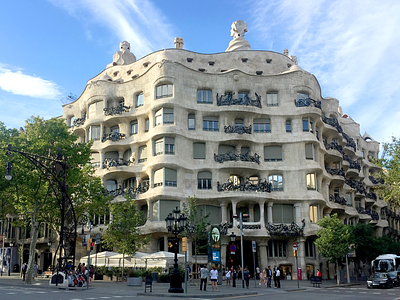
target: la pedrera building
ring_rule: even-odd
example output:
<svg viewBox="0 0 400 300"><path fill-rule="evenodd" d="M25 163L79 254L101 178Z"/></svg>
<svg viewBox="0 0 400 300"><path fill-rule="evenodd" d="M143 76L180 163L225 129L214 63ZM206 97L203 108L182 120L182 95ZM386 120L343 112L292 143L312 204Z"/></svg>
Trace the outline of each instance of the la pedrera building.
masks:
<svg viewBox="0 0 400 300"><path fill-rule="evenodd" d="M106 69L90 80L81 96L73 102L63 107L63 116L82 142L93 140L92 163L106 190L115 196L115 201L123 201L128 194L147 217L141 233L151 235L150 243L144 252L169 251L173 236L167 232L165 219L169 213L195 195L211 224L220 224L222 229L221 262L226 267L240 264L240 232L235 215L248 214L243 226L244 242L244 265L253 270L252 240L256 242L255 264L260 267L280 265L285 275L290 272L296 278L296 263L293 254L293 242L298 244L298 263L304 279L320 268L324 278L333 278L335 271L318 253L314 244L318 228L317 221L325 216L336 213L345 224L373 223L377 235L388 233L387 205L377 197L374 188L381 183L373 176L379 169L369 160L378 156L379 144L367 134L361 135L359 125L350 116L343 114L338 99L321 97L321 88L315 76L301 68L297 63L297 59L285 50L283 54L270 51L253 51L244 37L247 28L243 20L232 23L232 40L224 53L202 54L183 49L183 39L175 38L175 48L157 51L137 60L130 50L130 44L124 41ZM110 215L94 217L94 231L110 222ZM232 255L230 249L232 231L236 236L236 252ZM188 261L194 264L193 247L189 242ZM207 263L207 253L205 249L197 261Z"/></svg>

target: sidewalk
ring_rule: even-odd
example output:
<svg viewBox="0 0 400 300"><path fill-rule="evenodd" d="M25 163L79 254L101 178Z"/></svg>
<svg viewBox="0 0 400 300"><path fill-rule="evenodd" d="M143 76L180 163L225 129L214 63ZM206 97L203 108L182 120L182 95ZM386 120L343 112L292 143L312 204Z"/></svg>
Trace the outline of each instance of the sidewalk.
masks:
<svg viewBox="0 0 400 300"><path fill-rule="evenodd" d="M220 298L236 296L263 294L276 294L288 292L304 291L319 288L313 287L310 281L300 281L299 283L295 280L281 280L281 289L267 288L263 285L258 285L258 281L250 280L249 289L242 288L242 281L236 281L236 287L227 287L224 281L222 285L218 285L219 292L212 291L211 283L207 285L207 291L200 291L199 286L194 286L189 281L187 293L168 293L169 283L160 283L154 282L152 292L145 292L144 282L142 287L128 286L126 282L94 281L92 286L88 290L93 292L110 294L117 293L120 295L132 295L143 296L162 297L207 298ZM49 278L38 278L30 285L26 285L19 276L19 274L12 274L9 276L3 275L0 279L0 286L3 285L30 288L55 289L55 287L49 287ZM323 280L321 288L337 288L336 280ZM355 283L340 285L339 287L351 286L354 285L365 284L365 282L353 282ZM87 287L75 289L85 291ZM182 283L182 288L185 289L185 283Z"/></svg>

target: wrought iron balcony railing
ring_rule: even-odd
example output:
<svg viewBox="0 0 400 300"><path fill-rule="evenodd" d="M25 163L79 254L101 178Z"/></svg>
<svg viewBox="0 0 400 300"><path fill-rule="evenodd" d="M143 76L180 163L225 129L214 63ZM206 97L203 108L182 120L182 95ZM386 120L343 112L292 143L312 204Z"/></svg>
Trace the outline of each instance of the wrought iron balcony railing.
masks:
<svg viewBox="0 0 400 300"><path fill-rule="evenodd" d="M242 134L246 133L247 134L251 134L252 132L252 125L246 126L237 126L227 125L229 126L224 126L224 132L227 133L235 133Z"/></svg>
<svg viewBox="0 0 400 300"><path fill-rule="evenodd" d="M131 161L127 161L121 158L105 158L103 161L103 168L109 169L110 167L127 166L132 164L132 162Z"/></svg>
<svg viewBox="0 0 400 300"><path fill-rule="evenodd" d="M301 228L297 223L293 222L290 224L280 223L282 224L277 224L269 223L265 225L271 236L303 236L304 234L305 221L303 218L302 222L303 224Z"/></svg>
<svg viewBox="0 0 400 300"><path fill-rule="evenodd" d="M121 133L116 132L112 132L114 133L104 134L103 133L102 142L104 142L108 140L114 141L118 141L124 138L125 138L126 135Z"/></svg>
<svg viewBox="0 0 400 300"><path fill-rule="evenodd" d="M214 152L214 161L217 162L222 163L225 161L238 161L238 160L242 161L255 162L260 165L260 157L256 152L252 157L249 153L250 151L245 152L247 153L236 154L231 151L229 151L223 154L215 154Z"/></svg>
<svg viewBox="0 0 400 300"><path fill-rule="evenodd" d="M345 154L343 154L343 159L348 162L350 166L348 166L352 169L357 169L359 172L361 169L361 165L356 161L351 159L351 157Z"/></svg>
<svg viewBox="0 0 400 300"><path fill-rule="evenodd" d="M340 169L332 169L326 166L325 167L326 170L329 174L334 175L338 175L344 177L345 177L345 174L342 168Z"/></svg>
<svg viewBox="0 0 400 300"><path fill-rule="evenodd" d="M310 98L307 98L303 99L295 99L294 102L296 107L315 107L321 109L321 101L317 100L314 100Z"/></svg>
<svg viewBox="0 0 400 300"><path fill-rule="evenodd" d="M147 192L149 188L149 186L147 185L141 186L143 185L139 184L138 187L134 188L133 187L125 188L120 187L114 190L108 191L110 190L105 190L105 194L108 195L115 196L113 197L129 195L132 199L135 199L137 194L141 194Z"/></svg>
<svg viewBox="0 0 400 300"><path fill-rule="evenodd" d="M243 98L238 98L234 99L233 97L234 93L230 93L228 94L224 94L219 96L218 94L216 95L217 105L220 106L242 105L247 106L256 106L254 107L262 108L261 101L261 96L260 96L256 93L255 92L256 99L251 99L246 93Z"/></svg>
<svg viewBox="0 0 400 300"><path fill-rule="evenodd" d="M324 145L326 149L326 150L333 149L338 151L342 154L343 154L343 150L342 146L337 143L336 141L331 141L333 142L329 143L325 140L324 141Z"/></svg>
<svg viewBox="0 0 400 300"><path fill-rule="evenodd" d="M365 187L361 181L357 181L352 179L347 179L346 177L345 182L345 183L351 187L356 189L359 193L364 194L366 193Z"/></svg>
<svg viewBox="0 0 400 300"><path fill-rule="evenodd" d="M340 195L336 195L330 194L329 199L330 201L343 205L347 205L347 202L345 198L343 197L338 196Z"/></svg>
<svg viewBox="0 0 400 300"><path fill-rule="evenodd" d="M119 115L130 110L131 106L119 105L115 107L107 107L103 109L104 113L105 116L114 115L118 114Z"/></svg>
<svg viewBox="0 0 400 300"><path fill-rule="evenodd" d="M365 196L370 199L377 200L377 196L376 193L372 192L368 193L366 193Z"/></svg>
<svg viewBox="0 0 400 300"><path fill-rule="evenodd" d="M377 179L372 176L369 176L369 180L374 184L384 184L384 179Z"/></svg>
<svg viewBox="0 0 400 300"><path fill-rule="evenodd" d="M343 133L343 130L338 121L336 118L329 118L324 115L321 115L323 122L336 128L339 133Z"/></svg>
<svg viewBox="0 0 400 300"><path fill-rule="evenodd" d="M271 192L271 183L268 183L266 179L262 180L259 180L256 184L250 181L249 178L246 178L239 183L241 184L236 184L230 180L226 183L223 183L222 186L218 180L217 183L217 189L219 192L224 191L245 191L266 192Z"/></svg>
<svg viewBox="0 0 400 300"><path fill-rule="evenodd" d="M353 148L354 152L356 151L356 144L353 138L352 138L346 134L347 133L342 132L342 136L345 138L346 142L346 146L352 148Z"/></svg>
<svg viewBox="0 0 400 300"><path fill-rule="evenodd" d="M86 119L86 113L84 113L84 115L80 118L75 119L73 123L73 126L78 127L84 124Z"/></svg>

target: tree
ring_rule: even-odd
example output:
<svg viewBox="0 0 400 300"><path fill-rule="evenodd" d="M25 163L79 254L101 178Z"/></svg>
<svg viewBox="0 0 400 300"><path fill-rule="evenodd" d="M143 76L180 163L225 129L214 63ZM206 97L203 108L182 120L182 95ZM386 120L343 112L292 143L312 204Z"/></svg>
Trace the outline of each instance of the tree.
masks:
<svg viewBox="0 0 400 300"><path fill-rule="evenodd" d="M193 243L195 256L195 264L197 267L197 255L199 254L199 250L203 249L204 247L208 247L207 243L201 243L207 236L207 228L209 224L208 219L209 215L204 215L202 207L197 206L197 199L195 195L192 197L188 196L188 204L184 203L183 204L182 212L186 215L187 219L185 230L181 234L191 239Z"/></svg>
<svg viewBox="0 0 400 300"><path fill-rule="evenodd" d="M315 242L315 246L316 245L321 255L333 263L336 262L337 268L337 284L339 284L339 263L343 258L349 251L352 236L349 226L342 224L341 220L337 216L337 214L335 214L331 216L326 216L318 221L318 225L322 227L315 233L318 237Z"/></svg>
<svg viewBox="0 0 400 300"><path fill-rule="evenodd" d="M66 160L68 167L65 173L60 173L65 183L74 206L76 218L83 223L87 216L87 211L95 210L107 203L110 199L104 196L104 189L101 184L100 179L93 176L93 171L88 165L90 161L90 151L91 143L75 143L78 137L70 132L68 127L62 119L55 119L45 120L39 117L33 117L26 122L25 129L17 130L6 130L4 126L0 126L0 133L3 138L0 142L0 147L5 148L8 143L12 144L12 149L34 154L36 159L41 162L41 166L16 153L11 153L10 157L6 157L4 151L0 151L0 166L6 165L9 158L13 165L12 171L13 177L12 182L0 183L0 186L7 186L0 189L0 197L7 200L16 211L20 218L29 220L31 237L28 265L26 276L26 283L31 284L38 233L42 224L47 223L57 232L60 228L60 204L57 197L59 190L56 178L50 176L48 171L43 171L44 169L49 170L55 167L54 161L60 159L60 152ZM10 214L15 213L10 210Z"/></svg>
<svg viewBox="0 0 400 300"><path fill-rule="evenodd" d="M127 199L126 201L113 203L110 205L110 209L112 217L112 220L110 224L107 228L103 237L103 241L105 245L123 254L122 279L124 274L124 262L125 254L129 255L133 255L144 245L148 243L150 236L143 236L140 232L140 226L144 224L144 213L137 209L136 203Z"/></svg>
<svg viewBox="0 0 400 300"><path fill-rule="evenodd" d="M379 186L377 189L378 194L385 202L393 204L396 208L400 206L400 139L396 139L394 136L391 143L384 143L383 146L384 154L382 158L374 160L374 162L383 169L377 174L378 178L384 180L384 184Z"/></svg>

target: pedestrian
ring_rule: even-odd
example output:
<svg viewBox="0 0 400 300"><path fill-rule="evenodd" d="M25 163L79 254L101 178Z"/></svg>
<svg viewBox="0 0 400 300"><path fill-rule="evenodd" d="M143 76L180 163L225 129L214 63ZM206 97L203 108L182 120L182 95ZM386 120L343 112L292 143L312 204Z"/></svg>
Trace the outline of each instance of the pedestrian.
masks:
<svg viewBox="0 0 400 300"><path fill-rule="evenodd" d="M22 276L24 282L25 280L26 272L27 268L27 264L25 261L22 266Z"/></svg>
<svg viewBox="0 0 400 300"><path fill-rule="evenodd" d="M232 287L236 287L236 271L232 265L231 270L232 286Z"/></svg>
<svg viewBox="0 0 400 300"><path fill-rule="evenodd" d="M201 281L200 286L200 290L202 290L202 287L204 283L204 291L206 291L207 281L208 274L209 272L206 265L204 265L200 270Z"/></svg>
<svg viewBox="0 0 400 300"><path fill-rule="evenodd" d="M267 275L268 273L267 278L267 287L271 288L271 281L272 275L272 271L270 266L268 266Z"/></svg>
<svg viewBox="0 0 400 300"><path fill-rule="evenodd" d="M218 270L214 267L216 266L213 266L211 272L210 270L210 275L212 287L212 291L214 291L214 286L216 290L218 292L219 292L217 284L218 276Z"/></svg>
<svg viewBox="0 0 400 300"><path fill-rule="evenodd" d="M261 285L263 281L263 272L262 271L258 273L259 275L259 280L260 278L259 282L259 285Z"/></svg>
<svg viewBox="0 0 400 300"><path fill-rule="evenodd" d="M257 265L256 270L256 279L260 279L260 269Z"/></svg>
<svg viewBox="0 0 400 300"><path fill-rule="evenodd" d="M230 287L231 283L231 270L228 269L230 268L226 268L225 276L226 280L226 286L229 287Z"/></svg>
<svg viewBox="0 0 400 300"><path fill-rule="evenodd" d="M281 271L279 267L276 269L276 278L277 286L274 287L276 288L280 288L280 281Z"/></svg>
<svg viewBox="0 0 400 300"><path fill-rule="evenodd" d="M191 268L189 264L187 264L187 276L188 282L191 277Z"/></svg>
<svg viewBox="0 0 400 300"><path fill-rule="evenodd" d="M320 277L322 276L320 271L321 270L317 269L317 275L315 276Z"/></svg>
<svg viewBox="0 0 400 300"><path fill-rule="evenodd" d="M246 285L247 290L249 287L249 280L250 274L248 270L248 267L246 266L243 272L243 277L245 281Z"/></svg>
<svg viewBox="0 0 400 300"><path fill-rule="evenodd" d="M242 279L242 270L240 265L238 265L237 272L237 279L240 279L238 280Z"/></svg>
<svg viewBox="0 0 400 300"><path fill-rule="evenodd" d="M89 286L93 285L92 284L93 276L94 276L94 272L93 265L91 265L89 271Z"/></svg>
<svg viewBox="0 0 400 300"><path fill-rule="evenodd" d="M38 266L36 261L33 266L33 273L32 275L34 281L36 277L37 277L38 273Z"/></svg>
<svg viewBox="0 0 400 300"><path fill-rule="evenodd" d="M277 282L276 273L277 269L275 264L273 269L272 276L272 277L274 281L274 285L276 289L277 287Z"/></svg>
<svg viewBox="0 0 400 300"><path fill-rule="evenodd" d="M268 269L266 266L265 269L263 271L264 285L267 286L268 274L269 274Z"/></svg>

